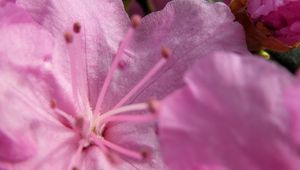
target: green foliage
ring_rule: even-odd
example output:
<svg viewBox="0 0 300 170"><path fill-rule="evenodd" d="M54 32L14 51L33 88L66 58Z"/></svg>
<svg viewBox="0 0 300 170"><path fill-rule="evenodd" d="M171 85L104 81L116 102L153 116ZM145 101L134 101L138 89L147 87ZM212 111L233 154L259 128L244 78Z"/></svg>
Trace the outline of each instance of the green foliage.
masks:
<svg viewBox="0 0 300 170"><path fill-rule="evenodd" d="M293 73L295 73L298 69L300 65L300 47L295 49L294 49L288 52L283 53L279 53L270 51L268 51L271 56L271 59L277 62L285 67Z"/></svg>

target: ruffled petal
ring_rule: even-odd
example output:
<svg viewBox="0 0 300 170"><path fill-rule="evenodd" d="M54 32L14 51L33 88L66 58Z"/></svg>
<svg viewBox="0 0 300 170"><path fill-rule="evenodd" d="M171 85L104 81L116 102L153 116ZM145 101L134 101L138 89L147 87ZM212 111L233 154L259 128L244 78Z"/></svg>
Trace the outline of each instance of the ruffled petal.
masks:
<svg viewBox="0 0 300 170"><path fill-rule="evenodd" d="M51 75L48 71L41 68L25 67L17 66L5 61L1 57L1 63L0 100L0 135L1 150L0 159L0 163L5 163L9 166L20 167L16 169L33 169L40 161L49 152L58 145L72 137L73 135L72 131L70 130L68 122L57 114L56 114L51 105L51 100L63 94L60 89L55 87L55 79L52 79Z"/></svg>
<svg viewBox="0 0 300 170"><path fill-rule="evenodd" d="M51 71L51 63L50 61L53 47L51 35L37 26L30 23L15 23L0 28L0 34L2 38L0 45L0 80L0 128L1 140L0 169L47 169L42 166L48 166L54 163L62 169L66 169L66 163L60 158L52 161L53 153L59 156L59 151L67 144L71 145L69 141L74 141L74 134L70 129L70 121L64 116L58 113L54 108L58 108L71 116L75 115L75 107L72 103L68 89L68 84L59 81L58 75ZM70 148L63 157L70 158L65 155L69 155L74 151ZM59 160L64 163L56 164ZM59 150L55 148L60 146ZM52 155L48 156L52 151Z"/></svg>
<svg viewBox="0 0 300 170"><path fill-rule="evenodd" d="M106 98L106 105L108 108L115 104L133 88L162 57L161 53L162 47L166 47L170 49L172 53L163 68L145 84L131 97L127 103L144 101L152 97L156 97L160 99L184 84L182 80L183 74L192 63L198 58L200 58L215 50L225 50L234 51L240 53L244 53L247 51L242 28L239 24L234 22L234 18L229 9L225 4L221 3L212 4L204 1L194 0L175 0L168 3L166 7L161 11L153 13L143 18L140 26L135 33L123 59L125 67L116 73L109 93Z"/></svg>
<svg viewBox="0 0 300 170"><path fill-rule="evenodd" d="M167 98L163 101L160 115L159 130L162 152L166 162L170 169L174 170L178 169L190 169L201 170L205 169L214 170L241 170L253 170L257 169L272 170L294 170L298 169L300 156L299 149L292 140L290 133L290 125L291 115L286 112L282 99L284 90L292 84L293 80L292 76L285 70L276 65L254 57L242 57L235 54L219 53L212 56L209 56L196 63L186 76L187 86L179 90ZM226 60L222 59L226 56Z"/></svg>

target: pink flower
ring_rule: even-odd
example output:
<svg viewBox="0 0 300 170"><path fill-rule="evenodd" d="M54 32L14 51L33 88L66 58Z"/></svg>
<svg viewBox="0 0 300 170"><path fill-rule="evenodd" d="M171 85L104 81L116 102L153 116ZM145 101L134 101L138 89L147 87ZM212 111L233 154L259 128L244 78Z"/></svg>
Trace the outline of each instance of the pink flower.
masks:
<svg viewBox="0 0 300 170"><path fill-rule="evenodd" d="M191 169L198 170L298 170L300 166L300 159L299 146L294 141L291 136L291 131L290 122L294 117L287 112L283 104L283 93L295 81L290 73L286 70L276 65L255 57L242 57L236 54L222 52L199 60L191 70L186 74L185 78L186 86L166 98L162 103L160 117L159 130L162 153L167 165L173 170Z"/></svg>
<svg viewBox="0 0 300 170"><path fill-rule="evenodd" d="M299 71L295 82L292 87L288 88L285 94L285 104L288 110L292 115L291 125L292 131L292 135L293 139L297 142L298 146L300 143L300 123L299 125L300 117L300 108L299 104L300 92L300 83L299 78L300 80L300 76Z"/></svg>
<svg viewBox="0 0 300 170"><path fill-rule="evenodd" d="M242 30L238 24L233 22L233 17L226 5L216 4L209 4L203 1L193 0L175 0L167 6L164 10L145 17L141 22L139 17L134 17L132 23L123 9L122 2L118 0L84 0L16 0L17 7L11 4L6 4L0 18L0 75L0 169L127 169L164 169L164 164L161 159L155 130L151 124L156 120L156 115L148 112L155 110L155 102L147 103L152 96L161 99L171 92L184 85L182 75L193 62L198 58L206 55L214 49L227 50L241 53L246 52ZM223 30L223 34L218 33Z"/></svg>
<svg viewBox="0 0 300 170"><path fill-rule="evenodd" d="M273 36L286 43L291 46L294 45L300 41L300 14L298 10L300 9L300 0L249 0L248 3L248 11L252 18L257 22L261 22L269 29L273 32Z"/></svg>

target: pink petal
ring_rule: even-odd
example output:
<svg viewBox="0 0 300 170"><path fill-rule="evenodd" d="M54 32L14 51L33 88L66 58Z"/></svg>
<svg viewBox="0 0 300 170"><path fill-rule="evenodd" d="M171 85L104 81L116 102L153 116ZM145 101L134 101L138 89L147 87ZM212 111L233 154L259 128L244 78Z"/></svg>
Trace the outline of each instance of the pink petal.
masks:
<svg viewBox="0 0 300 170"><path fill-rule="evenodd" d="M59 95L57 93L63 94L59 89L54 86L55 82L45 70L38 68L17 66L1 59L1 63L0 98L0 141L1 145L0 164L5 162L9 165L13 165L17 169L33 169L41 160L49 152L58 145L67 140L73 135L68 127L55 113L50 106L50 100ZM51 159L46 161L50 163ZM48 81L54 81L51 83Z"/></svg>
<svg viewBox="0 0 300 170"><path fill-rule="evenodd" d="M51 108L52 101L55 100L57 107L71 115L76 114L68 89L68 84L59 81L59 76L51 71L51 64L50 60L53 47L51 35L37 26L28 23L22 24L16 23L11 25L0 28L0 35L2 39L0 43L0 70L1 74L0 81L0 129L1 137L0 141L1 145L0 169L30 169L39 168L39 163L46 160L47 164L43 163L46 167L55 162L55 165L65 167L59 169L65 169L66 160L61 160L61 157L70 158L66 156L73 152L72 149L58 159L52 161L53 153L48 157L48 153L53 152L57 155L60 153L54 149L63 143L63 147L66 148L64 143L74 137L69 128L70 126L69 122ZM64 163L58 163L59 160Z"/></svg>
<svg viewBox="0 0 300 170"><path fill-rule="evenodd" d="M57 47L58 52L54 57L53 63L55 68L59 70L58 72L63 74L66 80L70 82L70 64L65 49L65 42L63 38L64 31L71 30L74 22L78 22L82 25L81 37L84 49L79 49L85 54L81 56L87 62L87 71L88 85L90 100L92 105L95 105L96 100L108 69L120 42L129 24L129 20L125 11L121 0L112 1L110 0L84 0L66 0L62 1L52 0L18 0L17 4L30 12L35 20L49 30L58 39L59 43ZM83 68L81 71L85 73Z"/></svg>
<svg viewBox="0 0 300 170"><path fill-rule="evenodd" d="M3 7L10 3L15 3L16 0L0 0L0 7Z"/></svg>
<svg viewBox="0 0 300 170"><path fill-rule="evenodd" d="M292 117L286 111L282 103L283 90L290 86L293 81L292 76L285 70L274 64L266 62L262 59L251 57L240 57L239 55L227 53L219 53L212 56L209 56L196 63L186 76L187 86L176 92L164 100L162 105L159 126L159 130L162 152L164 157L169 168L173 170L179 169L212 170L218 169L219 170L259 170L296 170L300 167L299 155L299 148L292 142L290 134L290 126L289 122ZM226 56L226 60L221 58Z"/></svg>
<svg viewBox="0 0 300 170"><path fill-rule="evenodd" d="M25 12L25 11L18 7L14 4L10 3L8 3L3 7L0 7L0 8L1 8L0 15L0 27L11 24L20 23L26 23L31 22L33 21L29 14ZM2 2L0 2L0 5L1 6L1 3L3 3L6 1Z"/></svg>
<svg viewBox="0 0 300 170"><path fill-rule="evenodd" d="M300 142L300 123L299 125L300 119L300 108L299 104L300 92L300 85L299 78L300 80L300 75L298 72L297 80L293 86L288 89L287 90L285 96L285 103L289 112L291 112L292 116L291 122L292 130L292 135L294 139L297 143L299 146Z"/></svg>
<svg viewBox="0 0 300 170"><path fill-rule="evenodd" d="M96 147L93 147L84 152L82 156L81 165L77 168L82 169L96 169L100 167L104 169L111 170L129 170L146 169L161 170L165 169L160 166L156 166L159 164L156 162L154 163L157 165L153 165L145 163L138 163L131 160L127 160L121 157L115 155L111 155L109 156L103 153L103 151Z"/></svg>
<svg viewBox="0 0 300 170"><path fill-rule="evenodd" d="M53 43L52 38L49 33L48 33L36 26L31 24L15 24L0 28L1 41L0 42L0 53L7 56L6 60L9 60L13 62L18 65L30 65L34 66L43 64L44 66L50 57L53 49ZM37 44L39 44L39 48L36 48Z"/></svg>
<svg viewBox="0 0 300 170"><path fill-rule="evenodd" d="M195 60L202 57L215 50L229 50L242 53L247 52L244 40L244 34L240 25L234 22L234 18L227 6L221 3L213 4L204 1L192 0L176 0L168 3L166 7L161 11L153 13L143 18L141 25L137 30L133 38L133 41L126 51L126 55L123 59L127 66L115 75L110 91L106 97L107 107L108 108L115 104L132 89L135 84L140 81L153 66L162 58L161 51L162 47L168 47L172 53L165 66L138 91L128 102L143 102L151 97L156 97L160 99L184 84L182 80L182 75Z"/></svg>
<svg viewBox="0 0 300 170"><path fill-rule="evenodd" d="M47 105L49 105L50 100L53 99L57 101L58 107L62 108L66 112L74 114L74 106L72 106L70 96L71 98L69 83L60 82L60 74L51 72L51 74L47 77L34 70L37 68L41 67L46 70L52 68L52 57L53 43L51 35L47 32L39 27L28 23L24 24L15 24L0 28L0 34L1 38L0 45L0 59L2 63L13 63L16 67L21 68L29 72L34 72L38 74L43 78L48 78L48 82L52 89L51 93L53 98L49 98Z"/></svg>
<svg viewBox="0 0 300 170"><path fill-rule="evenodd" d="M21 133L17 133L12 136L10 135L12 134L5 134L5 131L0 131L0 161L13 162L17 162L21 161L26 160L31 157L36 153L36 148L33 141L31 141L28 137Z"/></svg>

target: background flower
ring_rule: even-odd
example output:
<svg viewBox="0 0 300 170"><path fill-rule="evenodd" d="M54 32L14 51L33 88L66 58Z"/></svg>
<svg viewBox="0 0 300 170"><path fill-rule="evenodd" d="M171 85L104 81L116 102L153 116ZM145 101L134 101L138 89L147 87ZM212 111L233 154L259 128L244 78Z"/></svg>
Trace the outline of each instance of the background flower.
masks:
<svg viewBox="0 0 300 170"><path fill-rule="evenodd" d="M257 22L262 22L273 34L273 36L286 43L291 46L292 46L300 42L300 15L298 11L300 7L300 1L296 0L290 0L282 1L278 0L264 1L251 0L253 1L248 1L248 11L252 18Z"/></svg>
<svg viewBox="0 0 300 170"><path fill-rule="evenodd" d="M149 14L151 12L159 11L160 10L164 8L165 6L170 0L123 0L124 3L127 11L130 16L134 14L138 14L142 16Z"/></svg>
<svg viewBox="0 0 300 170"><path fill-rule="evenodd" d="M185 75L186 86L166 98L162 104L160 113L159 132L162 152L167 164L174 170L187 169L191 169L200 170L205 169L228 170L254 170L258 169L269 170L298 170L300 155L298 151L300 146L296 145L291 135L290 122L295 117L287 112L283 104L283 94L287 87L290 87L294 81L292 76L285 69L281 68L275 64L266 62L262 59L252 56L248 57L230 53L224 53L222 52L199 60L189 72ZM226 60L222 59L226 56Z"/></svg>

